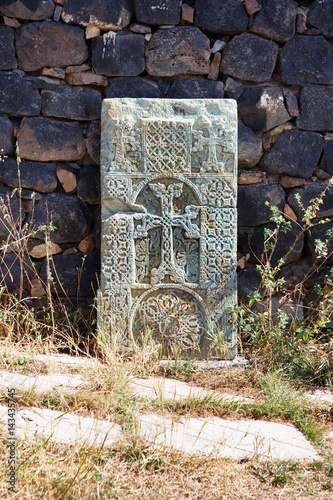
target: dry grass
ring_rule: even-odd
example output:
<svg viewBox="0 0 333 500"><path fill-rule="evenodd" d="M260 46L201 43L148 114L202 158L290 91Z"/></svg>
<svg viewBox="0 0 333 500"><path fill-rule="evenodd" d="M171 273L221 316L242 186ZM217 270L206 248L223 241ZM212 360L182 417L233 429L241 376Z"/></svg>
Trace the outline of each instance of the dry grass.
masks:
<svg viewBox="0 0 333 500"><path fill-rule="evenodd" d="M265 418L273 420L293 421L293 411L313 419L311 426L326 424L332 417L327 409L320 415L313 415L313 405L307 408L301 401L301 395L281 379L263 384L263 375L254 370L199 371L190 363L177 371L168 371L146 353L134 352L124 358L110 348L105 348L103 359L87 358L86 365L60 365L61 373L78 373L87 380L88 386L77 391L53 390L46 394L39 394L34 391L17 391L17 408L36 406L103 418L111 417L123 426L125 440L112 450L56 445L50 441L37 438L35 442L19 439L17 449L17 490L9 497L16 499L141 499L150 498L171 499L309 499L331 499L333 494L333 460L327 448L323 447L323 462L310 465L275 462L262 463L256 459L239 461L186 455L149 448L135 434L135 414L145 411L176 415L203 416L217 415L232 418ZM169 403L132 396L127 384L131 376L153 373L163 374L209 388L232 393L238 392L256 398L254 405L238 403L214 402L206 398L190 398L183 402ZM51 353L48 345L30 346L28 342L13 344L4 341L0 347L0 368L32 375L59 372L59 364L38 359L38 353ZM6 466L0 469L0 498L9 498L6 481ZM7 456L6 436L1 433L0 459L4 464ZM281 409L281 400L286 400L286 407ZM2 405L7 394L2 391ZM292 409L288 401L295 401ZM250 391L246 394L247 382Z"/></svg>
<svg viewBox="0 0 333 500"><path fill-rule="evenodd" d="M125 499L142 500L148 498L201 500L212 499L273 499L332 499L333 478L332 473L333 468L328 461L307 465L278 462L259 463L256 459L238 462L230 460L207 457L186 456L182 454L149 449L139 440L134 438L111 450L92 448L80 448L59 446L39 439L32 443L26 440L18 440L17 483L16 493L9 496L14 499ZM0 498L9 498L5 475L6 467L1 467L0 472ZM6 459L6 449L4 445L0 450L0 458L3 463ZM6 444L4 434L0 435L1 441Z"/></svg>

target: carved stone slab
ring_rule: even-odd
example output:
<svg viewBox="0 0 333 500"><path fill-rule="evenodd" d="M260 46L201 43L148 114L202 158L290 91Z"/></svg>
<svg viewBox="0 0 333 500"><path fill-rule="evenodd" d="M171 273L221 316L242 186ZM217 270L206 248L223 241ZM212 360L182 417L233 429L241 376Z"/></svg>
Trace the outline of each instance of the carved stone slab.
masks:
<svg viewBox="0 0 333 500"><path fill-rule="evenodd" d="M187 100L169 99L107 99L103 101L101 174L102 196L102 264L101 287L99 291L99 334L133 339L137 343L147 334L164 346L166 352L189 357L199 355L206 357L212 353L229 359L236 355L236 329L233 321L232 308L236 303L236 257L237 117L236 102L232 100L208 99ZM220 339L223 352L214 350L213 336Z"/></svg>

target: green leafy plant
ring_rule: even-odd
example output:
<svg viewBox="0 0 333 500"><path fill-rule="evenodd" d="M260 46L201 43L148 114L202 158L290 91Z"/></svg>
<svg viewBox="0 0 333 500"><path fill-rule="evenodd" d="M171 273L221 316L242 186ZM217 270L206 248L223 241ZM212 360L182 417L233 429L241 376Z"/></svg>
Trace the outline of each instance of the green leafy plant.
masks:
<svg viewBox="0 0 333 500"><path fill-rule="evenodd" d="M329 386L333 384L333 342L331 333L333 317L333 269L328 269L323 285L315 284L313 288L318 298L304 305L305 290L310 277L313 281L314 273L323 268L323 264L328 256L328 249L333 233L332 229L328 230L324 240L315 239L316 260L293 289L285 287L285 279L280 273L289 256L304 233L312 231L315 226L328 222L330 219L317 219L316 215L329 187L333 185L332 177L323 191L316 199L311 200L308 208L303 207L299 193L295 197L303 214L301 223L297 223L299 231L282 258L277 261L276 265L271 265L280 235L291 231L291 224L276 207L271 207L271 222L275 224L275 228L264 228L263 258L257 257L257 268L261 277L260 289L253 291L248 297L248 301L237 307L239 329L242 335L243 345L255 363L262 363L268 368L281 368L292 377L316 384ZM253 231L248 234L250 247ZM301 315L296 311L305 311Z"/></svg>

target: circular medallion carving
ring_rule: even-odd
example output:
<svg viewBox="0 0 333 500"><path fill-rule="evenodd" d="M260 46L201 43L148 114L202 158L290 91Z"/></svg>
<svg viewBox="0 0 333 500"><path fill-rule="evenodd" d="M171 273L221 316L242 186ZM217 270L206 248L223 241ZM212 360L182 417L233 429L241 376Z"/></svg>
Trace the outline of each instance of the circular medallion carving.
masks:
<svg viewBox="0 0 333 500"><path fill-rule="evenodd" d="M169 350L173 345L183 351L197 349L205 332L205 315L195 297L185 291L172 289L168 290L165 289L153 292L140 301L135 313L133 320L133 334L138 340L142 334L150 334L154 340L162 344L165 349Z"/></svg>

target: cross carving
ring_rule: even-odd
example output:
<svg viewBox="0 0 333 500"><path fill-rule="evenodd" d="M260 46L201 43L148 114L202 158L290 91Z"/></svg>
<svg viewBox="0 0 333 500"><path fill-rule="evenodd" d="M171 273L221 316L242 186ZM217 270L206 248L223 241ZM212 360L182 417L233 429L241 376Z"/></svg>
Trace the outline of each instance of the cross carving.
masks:
<svg viewBox="0 0 333 500"><path fill-rule="evenodd" d="M158 183L148 185L156 197L160 199L161 207L161 216L146 213L140 214L135 214L134 219L141 220L141 224L137 226L134 234L134 238L143 238L148 236L148 231L158 227L162 227L161 250L161 262L159 267L151 269L151 284L161 283L166 276L170 276L174 282L181 283L185 283L185 274L183 269L176 263L175 258L173 244L173 227L179 227L185 229L185 237L190 238L200 238L199 226L191 221L197 217L199 211L199 207L187 206L184 214L176 214L174 211L174 199L181 196L183 187L183 183L174 183L167 185Z"/></svg>
<svg viewBox="0 0 333 500"><path fill-rule="evenodd" d="M202 171L207 172L212 171L222 173L220 172L224 172L224 163L218 161L217 156L217 151L216 146L219 145L225 147L225 140L222 130L217 130L215 126L210 125L206 127L208 133L208 137L204 137L202 130L194 130L193 135L195 139L195 144L193 148L193 152L198 153L203 151L205 147L208 147L208 156L207 160L202 162Z"/></svg>

